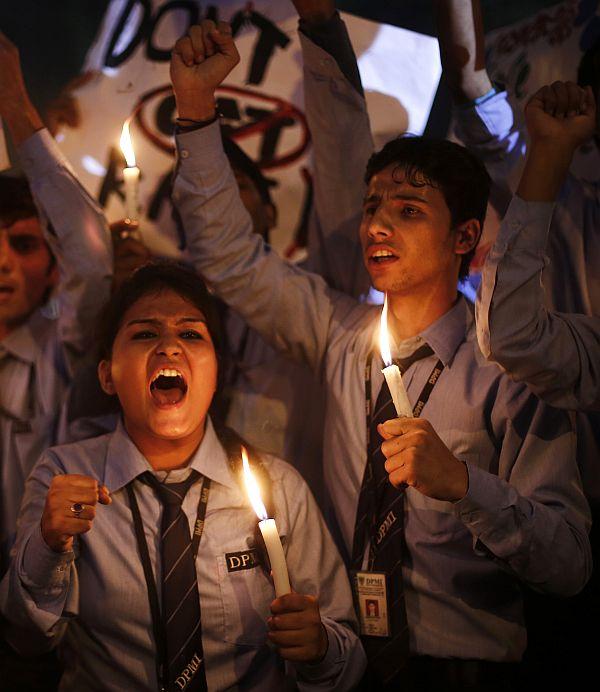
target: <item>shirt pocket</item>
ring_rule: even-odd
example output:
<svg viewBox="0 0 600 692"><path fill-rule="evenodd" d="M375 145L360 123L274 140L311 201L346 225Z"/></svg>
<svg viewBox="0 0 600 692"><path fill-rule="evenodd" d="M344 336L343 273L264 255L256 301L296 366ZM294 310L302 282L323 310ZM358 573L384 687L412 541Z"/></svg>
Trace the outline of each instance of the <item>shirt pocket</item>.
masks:
<svg viewBox="0 0 600 692"><path fill-rule="evenodd" d="M271 615L270 604L275 598L274 588L269 577L260 565L249 568L232 571L228 570L226 555L216 555L219 580L219 586L223 612L223 640L231 644L256 647L264 645L267 640L268 627L266 620Z"/></svg>

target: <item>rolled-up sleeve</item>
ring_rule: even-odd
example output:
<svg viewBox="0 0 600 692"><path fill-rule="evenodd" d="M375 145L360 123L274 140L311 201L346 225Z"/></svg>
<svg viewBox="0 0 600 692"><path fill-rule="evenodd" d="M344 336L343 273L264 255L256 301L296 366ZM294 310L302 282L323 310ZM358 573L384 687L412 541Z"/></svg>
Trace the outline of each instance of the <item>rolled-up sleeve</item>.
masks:
<svg viewBox="0 0 600 692"><path fill-rule="evenodd" d="M547 203L526 202L515 196L484 266L481 285L476 305L477 333L480 347L485 357L499 364L516 380L526 382L535 393L554 406L570 409L600 409L600 318L581 315L550 312L546 309L542 273L547 261L546 247L553 206Z"/></svg>
<svg viewBox="0 0 600 692"><path fill-rule="evenodd" d="M46 237L57 261L60 273L59 298L60 309L59 325L62 342L77 354L81 354L89 346L97 315L109 296L113 270L113 259L110 233L103 212L77 179L68 162L47 130L42 129L26 140L19 148L19 156L41 215L42 220L46 221Z"/></svg>
<svg viewBox="0 0 600 692"><path fill-rule="evenodd" d="M589 508L583 492L575 457L576 437L570 415L543 403L524 388L519 396L497 398L507 402L494 416L498 435L502 438L498 476L468 463L469 487L466 496L454 505L457 515L474 536L474 551L492 556L534 589L548 593L566 596L578 593L591 575L592 561L588 533L591 522Z"/></svg>

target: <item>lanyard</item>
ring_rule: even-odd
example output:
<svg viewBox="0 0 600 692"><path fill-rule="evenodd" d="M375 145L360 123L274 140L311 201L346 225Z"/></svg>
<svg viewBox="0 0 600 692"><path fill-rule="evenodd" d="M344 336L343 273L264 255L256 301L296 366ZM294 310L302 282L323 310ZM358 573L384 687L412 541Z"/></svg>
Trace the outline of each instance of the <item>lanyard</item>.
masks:
<svg viewBox="0 0 600 692"><path fill-rule="evenodd" d="M156 667L158 680L161 691L166 689L164 679L168 664L166 652L165 634L161 616L157 588L155 582L142 520L134 489L133 483L129 483L126 488L133 517L135 533L147 587L154 636L157 649ZM196 560L201 538L203 533L207 506L210 489L210 479L205 477L201 489L191 548L194 561Z"/></svg>
<svg viewBox="0 0 600 692"><path fill-rule="evenodd" d="M372 411L372 404L371 400L372 396L371 371L373 353L372 351L368 354L365 369L365 399L366 433L367 463L370 463L370 456L369 452L370 442L370 434ZM423 388L413 409L413 417L418 418L421 414L430 397L433 390L444 368L443 362L439 359L430 374ZM370 548L369 553L369 569L371 569L375 557L374 542L373 537L377 522L378 507L372 519Z"/></svg>

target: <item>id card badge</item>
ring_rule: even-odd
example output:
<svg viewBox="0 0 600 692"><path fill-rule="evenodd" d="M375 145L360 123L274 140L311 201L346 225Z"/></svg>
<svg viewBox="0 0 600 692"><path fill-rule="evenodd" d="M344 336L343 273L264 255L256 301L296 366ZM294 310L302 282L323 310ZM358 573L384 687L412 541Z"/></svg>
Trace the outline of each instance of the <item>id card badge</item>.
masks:
<svg viewBox="0 0 600 692"><path fill-rule="evenodd" d="M357 571L354 575L354 590L359 614L361 635L380 637L390 637L390 631L388 609L386 574L381 572Z"/></svg>

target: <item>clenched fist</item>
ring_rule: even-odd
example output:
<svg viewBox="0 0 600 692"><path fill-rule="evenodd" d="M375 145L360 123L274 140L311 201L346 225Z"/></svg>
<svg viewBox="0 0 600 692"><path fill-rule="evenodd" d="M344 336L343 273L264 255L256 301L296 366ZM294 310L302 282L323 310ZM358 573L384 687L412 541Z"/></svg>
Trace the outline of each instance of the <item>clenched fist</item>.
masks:
<svg viewBox="0 0 600 692"><path fill-rule="evenodd" d="M271 611L273 615L268 621L268 626L270 630L268 637L277 647L282 658L293 662L316 663L323 659L327 652L328 644L327 634L321 620L318 602L314 596L304 595L297 593L289 593L274 600L271 605Z"/></svg>
<svg viewBox="0 0 600 692"><path fill-rule="evenodd" d="M96 512L96 505L100 503L106 505L112 502L108 489L93 478L77 474L67 474L54 476L49 488L41 521L41 527L42 535L47 545L56 552L64 552L72 550L73 536L88 532L91 528Z"/></svg>
<svg viewBox="0 0 600 692"><path fill-rule="evenodd" d="M177 41L171 55L170 74L176 100L179 119L207 120L214 116L215 111L214 100L214 92L240 60L239 54L234 43L230 26L224 22L215 23L210 20L203 20L201 24L192 26L186 35Z"/></svg>

